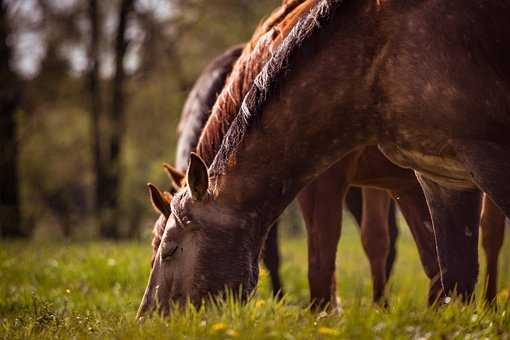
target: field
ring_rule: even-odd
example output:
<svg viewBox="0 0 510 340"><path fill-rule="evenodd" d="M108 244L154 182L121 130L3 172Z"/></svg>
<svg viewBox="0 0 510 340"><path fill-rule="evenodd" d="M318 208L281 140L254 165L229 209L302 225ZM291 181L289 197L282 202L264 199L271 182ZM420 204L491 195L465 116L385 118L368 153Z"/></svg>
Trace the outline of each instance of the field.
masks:
<svg viewBox="0 0 510 340"><path fill-rule="evenodd" d="M135 321L135 314L148 277L150 249L149 242L135 243L76 242L68 243L35 242L29 243L0 243L0 338L10 339L33 338L172 338L234 338L251 339L348 338L352 339L375 338L387 339L402 338L510 338L510 308L507 304L505 290L500 295L498 308L485 308L479 299L468 306L453 302L439 310L426 308L427 282L419 264L416 251L406 229L402 228L395 271L390 283L390 307L386 310L373 306L370 299L371 287L367 262L362 250L358 233L350 223L344 229L338 257L338 285L342 308L339 313L331 315L311 313L307 308L308 296L306 274L306 248L303 238L284 240L282 274L287 294L283 302L273 301L270 297L267 274L262 271L262 279L257 292L247 305L240 305L229 300L222 306L210 306L197 310L190 307L166 319L154 317L141 324ZM509 282L509 271L504 262L501 282Z"/></svg>

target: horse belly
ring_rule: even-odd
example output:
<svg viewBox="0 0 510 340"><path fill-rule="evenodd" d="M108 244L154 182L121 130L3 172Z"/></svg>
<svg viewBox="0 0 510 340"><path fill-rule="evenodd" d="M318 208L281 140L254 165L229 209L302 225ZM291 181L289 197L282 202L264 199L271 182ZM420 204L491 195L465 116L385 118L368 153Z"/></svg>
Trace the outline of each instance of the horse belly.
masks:
<svg viewBox="0 0 510 340"><path fill-rule="evenodd" d="M452 154L448 152L434 153L425 152L420 150L408 148L403 148L395 144L380 144L379 148L384 155L391 161L397 165L404 168L410 168L443 186L453 189L463 190L475 188L469 173Z"/></svg>

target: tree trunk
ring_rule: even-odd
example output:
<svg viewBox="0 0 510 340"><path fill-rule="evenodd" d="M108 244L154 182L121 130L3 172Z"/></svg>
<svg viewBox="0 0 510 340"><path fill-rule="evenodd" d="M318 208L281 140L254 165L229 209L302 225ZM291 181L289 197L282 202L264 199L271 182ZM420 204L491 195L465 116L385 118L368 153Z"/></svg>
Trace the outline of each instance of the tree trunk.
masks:
<svg viewBox="0 0 510 340"><path fill-rule="evenodd" d="M18 173L17 169L18 163L18 150L17 137L16 114L20 104L21 98L21 90L20 83L15 74L10 67L12 55L12 49L9 45L8 39L10 35L7 9L7 5L4 0L0 0L0 78L2 81L0 83L0 236L5 237L26 237L28 233L23 230L22 225L19 202L19 192Z"/></svg>
<svg viewBox="0 0 510 340"><path fill-rule="evenodd" d="M100 124L102 106L101 101L100 76L99 77L100 67L100 53L99 49L100 41L100 24L98 0L89 0L88 13L90 24L89 64L88 73L88 90L90 98L89 102L91 118L91 142L93 161L93 170L95 174L95 190L94 213L96 221L101 227L102 223L102 212L106 207L106 201L104 193L104 189L106 185L105 180L106 180L105 167L103 163L105 158L102 151L102 140Z"/></svg>
<svg viewBox="0 0 510 340"><path fill-rule="evenodd" d="M110 114L110 125L111 133L109 159L107 163L107 179L104 187L105 203L105 209L102 210L103 217L101 219L100 232L103 237L115 239L119 237L119 230L118 226L120 213L119 208L119 195L121 174L121 151L125 127L125 98L124 94L125 76L124 62L127 50L128 44L126 33L128 18L134 7L134 0L122 0L120 7L115 46L115 73L113 83L113 91L112 106Z"/></svg>

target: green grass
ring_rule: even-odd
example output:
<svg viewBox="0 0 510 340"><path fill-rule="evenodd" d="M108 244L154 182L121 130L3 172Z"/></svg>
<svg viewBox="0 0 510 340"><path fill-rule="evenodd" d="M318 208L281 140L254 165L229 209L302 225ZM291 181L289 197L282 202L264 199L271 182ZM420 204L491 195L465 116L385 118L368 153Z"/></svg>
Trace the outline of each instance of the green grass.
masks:
<svg viewBox="0 0 510 340"><path fill-rule="evenodd" d="M198 311L190 307L165 319L154 317L141 324L135 321L135 314L148 277L150 250L149 242L139 243L107 243L103 242L69 243L33 242L0 243L0 338L10 339L33 338L124 338L132 339L147 338L236 338L248 339L271 338L282 339L315 338L348 338L352 339L375 338L387 339L402 338L510 338L510 309L502 295L497 309L487 308L478 300L468 306L454 302L439 310L426 308L427 280L421 269L416 251L408 233L404 229L399 242L399 255L390 284L390 306L388 311L371 305L371 285L367 261L362 251L358 233L350 224L344 230L338 257L338 291L341 298L342 310L335 315L315 314L307 310L308 294L306 275L306 247L303 239L293 239L282 242L283 260L282 274L287 294L283 302L271 300L267 274L263 272L257 293L247 305L241 305L229 300L222 306L209 306ZM503 272L502 281L509 277L508 272Z"/></svg>

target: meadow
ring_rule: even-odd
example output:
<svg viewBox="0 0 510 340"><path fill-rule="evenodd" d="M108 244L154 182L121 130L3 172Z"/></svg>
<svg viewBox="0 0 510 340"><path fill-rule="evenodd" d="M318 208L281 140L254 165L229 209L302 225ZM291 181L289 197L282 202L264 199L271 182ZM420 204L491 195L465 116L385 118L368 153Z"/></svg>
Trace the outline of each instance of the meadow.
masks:
<svg viewBox="0 0 510 340"><path fill-rule="evenodd" d="M54 241L0 242L0 339L49 338L107 338L130 339L153 338L186 339L192 338L289 339L313 338L383 339L510 338L510 308L506 302L508 294L506 290L501 291L497 308L487 308L479 298L467 305L453 301L441 309L427 308L426 303L427 281L419 263L417 253L406 227L401 228L396 266L389 285L389 309L383 309L371 304L371 285L367 261L363 253L358 232L349 221L344 228L338 255L337 285L342 308L335 314L314 313L309 310L306 271L306 244L304 238L281 237L283 264L281 271L287 294L282 302L271 299L268 274L262 269L258 291L247 304L242 305L230 299L220 306L208 305L197 310L191 306L166 318L155 316L141 323L134 319L148 277L150 252L149 242L111 243L94 241L62 243ZM510 273L505 262L510 244L505 244L500 282L509 282ZM478 296L483 287L479 284Z"/></svg>

